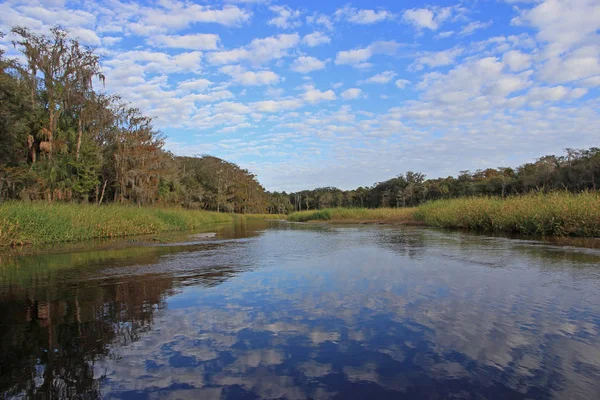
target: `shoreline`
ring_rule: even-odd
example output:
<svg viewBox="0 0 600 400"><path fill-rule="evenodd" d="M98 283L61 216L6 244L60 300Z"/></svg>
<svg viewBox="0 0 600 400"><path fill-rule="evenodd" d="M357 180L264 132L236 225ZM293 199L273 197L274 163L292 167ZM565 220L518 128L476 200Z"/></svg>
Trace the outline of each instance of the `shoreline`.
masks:
<svg viewBox="0 0 600 400"><path fill-rule="evenodd" d="M218 223L225 223L243 220L281 218L281 215L219 213L215 212L168 207L140 207L128 205L101 205L66 203L18 202L0 203L0 248L74 243L95 239L114 239L198 229Z"/></svg>
<svg viewBox="0 0 600 400"><path fill-rule="evenodd" d="M467 230L492 233L514 233L533 236L572 237L600 238L600 192L585 192L574 194L566 192L553 192L551 193L535 193L507 198L481 197L460 198L434 201L411 208L380 208L376 209L352 208L335 208L297 212L289 215L287 220L297 222L325 222L341 224L360 224L364 223L381 224L398 224Z"/></svg>

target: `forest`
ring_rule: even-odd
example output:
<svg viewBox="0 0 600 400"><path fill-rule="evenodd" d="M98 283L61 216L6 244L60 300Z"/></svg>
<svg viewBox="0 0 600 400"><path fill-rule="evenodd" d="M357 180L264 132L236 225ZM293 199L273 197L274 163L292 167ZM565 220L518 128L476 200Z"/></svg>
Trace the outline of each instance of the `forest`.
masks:
<svg viewBox="0 0 600 400"><path fill-rule="evenodd" d="M7 57L0 49L0 202L8 200L92 203L96 204L113 203L144 205L169 205L221 212L252 213L286 213L335 207L411 207L433 200L475 196L512 196L532 192L596 190L600 184L600 148L566 149L564 155L548 155L515 168L503 167L461 172L455 177L428 179L421 173L409 171L388 180L352 190L325 187L293 193L265 191L254 175L233 163L208 155L181 157L164 150L164 136L154 127L152 119L119 97L104 92L105 79L101 70L100 56L94 48L83 46L63 29L55 26L48 35L40 35L16 26L11 32L19 39L13 42L23 61Z"/></svg>
<svg viewBox="0 0 600 400"><path fill-rule="evenodd" d="M118 97L101 92L105 82L100 66L100 57L93 48L84 46L70 37L67 31L57 27L48 35L40 35L16 26L11 32L19 38L13 43L26 61L21 63L0 53L0 201L9 199L82 202L100 204L110 202L144 205L156 204L179 205L188 208L240 213L263 212L268 208L267 194L254 175L232 163L207 155L196 157L177 157L164 149L164 137L153 125L152 119Z"/></svg>

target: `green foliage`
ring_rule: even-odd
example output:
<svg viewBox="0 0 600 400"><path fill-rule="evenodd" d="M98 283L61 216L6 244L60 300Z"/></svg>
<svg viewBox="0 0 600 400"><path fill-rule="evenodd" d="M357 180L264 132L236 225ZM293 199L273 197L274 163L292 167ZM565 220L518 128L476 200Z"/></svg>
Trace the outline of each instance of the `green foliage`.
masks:
<svg viewBox="0 0 600 400"><path fill-rule="evenodd" d="M234 221L232 214L187 210L176 208L139 207L124 205L110 205L98 206L86 204L60 203L25 202L7 202L0 205L0 246L7 246L77 241L96 238L114 238L134 235L149 234L177 230L189 230L213 223Z"/></svg>
<svg viewBox="0 0 600 400"><path fill-rule="evenodd" d="M326 209L324 210L296 212L288 216L288 220L294 222L301 222L321 220L331 220L331 211Z"/></svg>
<svg viewBox="0 0 600 400"><path fill-rule="evenodd" d="M92 86L93 76L105 80L100 69L99 58L94 49L82 46L61 28L53 28L48 35L41 35L16 26L12 31L16 38L14 45L23 54L24 64L4 58L0 49L0 200L80 201L94 203L116 202L126 204L148 205L157 204L226 212L253 213L276 212L268 204L268 197L254 175L232 163L211 156L193 157L175 157L163 149L164 137L154 127L151 119L117 97L97 93Z"/></svg>
<svg viewBox="0 0 600 400"><path fill-rule="evenodd" d="M287 220L295 222L317 221L321 220L328 221L332 221L338 223L363 223L368 222L372 223L376 222L387 223L409 223L414 222L414 216L415 208L380 208L376 209L356 208L330 208L332 209L296 212L289 215Z"/></svg>

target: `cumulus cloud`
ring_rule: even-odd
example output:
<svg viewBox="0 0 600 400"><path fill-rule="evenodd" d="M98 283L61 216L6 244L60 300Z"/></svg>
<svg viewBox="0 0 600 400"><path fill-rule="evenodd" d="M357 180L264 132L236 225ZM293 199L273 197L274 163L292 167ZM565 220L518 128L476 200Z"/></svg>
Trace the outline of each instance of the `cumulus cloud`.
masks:
<svg viewBox="0 0 600 400"><path fill-rule="evenodd" d="M293 71L298 72L305 74L314 71L324 69L326 65L326 62L320 60L314 57L308 56L300 56L292 63L291 68Z"/></svg>
<svg viewBox="0 0 600 400"><path fill-rule="evenodd" d="M386 84L390 82L397 74L395 72L391 71L385 71L381 73L379 73L365 80L359 82L359 83L364 84L364 83L371 84Z"/></svg>
<svg viewBox="0 0 600 400"><path fill-rule="evenodd" d="M440 27L442 23L450 18L452 14L452 7L434 7L430 8L409 9L403 12L403 20L412 25L418 30L427 29L434 31Z"/></svg>
<svg viewBox="0 0 600 400"><path fill-rule="evenodd" d="M147 43L153 46L160 47L185 49L196 50L216 50L218 47L220 39L218 35L214 34L191 34L187 35L160 35L152 36L147 39Z"/></svg>
<svg viewBox="0 0 600 400"><path fill-rule="evenodd" d="M358 88L351 88L346 90L341 93L341 97L346 100L356 99L362 96L362 90Z"/></svg>
<svg viewBox="0 0 600 400"><path fill-rule="evenodd" d="M288 55L289 50L297 46L300 41L299 34L285 34L252 40L249 45L230 50L211 53L208 58L209 62L214 65L218 65L234 63L242 61L249 61L253 63L260 64L276 59L282 58Z"/></svg>
<svg viewBox="0 0 600 400"><path fill-rule="evenodd" d="M411 70L421 70L425 67L437 68L436 67L451 65L455 63L456 58L463 54L464 50L461 48L453 48L442 51L436 52L426 53L418 57L416 61L408 67Z"/></svg>
<svg viewBox="0 0 600 400"><path fill-rule="evenodd" d="M305 87L305 92L301 95L302 99L309 103L315 104L324 101L331 101L336 99L335 93L331 90L324 91L320 91L310 84Z"/></svg>
<svg viewBox="0 0 600 400"><path fill-rule="evenodd" d="M313 32L313 33L305 35L302 40L302 42L310 47L315 47L322 44L326 44L331 42L331 38L328 36L320 32Z"/></svg>
<svg viewBox="0 0 600 400"><path fill-rule="evenodd" d="M518 50L513 50L506 52L503 56L503 60L509 67L513 71L520 71L529 68L531 65L531 57L529 54L525 54Z"/></svg>
<svg viewBox="0 0 600 400"><path fill-rule="evenodd" d="M400 46L401 45L394 41L382 41L378 42L375 42L365 48L360 48L351 50L341 51L336 54L335 65L350 65L359 68L371 66L367 62L372 56L381 54L386 55L394 55Z"/></svg>
<svg viewBox="0 0 600 400"><path fill-rule="evenodd" d="M397 80L396 80L395 84L399 89L403 89L412 82L408 81L410 80L403 79L399 79Z"/></svg>
<svg viewBox="0 0 600 400"><path fill-rule="evenodd" d="M225 66L220 68L220 72L229 75L233 78L233 82L245 86L251 86L272 85L277 83L280 81L280 77L273 72L268 70L256 71L247 71L237 64L236 66Z"/></svg>
<svg viewBox="0 0 600 400"><path fill-rule="evenodd" d="M269 24L283 29L290 29L298 27L302 25L302 23L299 18L300 18L300 11L292 9L286 6L272 6L268 9L278 15L266 22Z"/></svg>
<svg viewBox="0 0 600 400"><path fill-rule="evenodd" d="M360 9L353 8L347 6L337 10L334 14L335 18L339 20L343 19L356 24L365 25L372 24L391 19L395 17L390 11L382 10Z"/></svg>
<svg viewBox="0 0 600 400"><path fill-rule="evenodd" d="M316 13L313 14L308 16L307 16L306 20L308 24L320 25L331 31L334 29L334 25L330 17L324 14Z"/></svg>
<svg viewBox="0 0 600 400"><path fill-rule="evenodd" d="M460 36L466 36L470 35L474 33L478 30L485 29L489 27L494 23L491 20L487 22L478 21L474 21L462 27L459 33Z"/></svg>

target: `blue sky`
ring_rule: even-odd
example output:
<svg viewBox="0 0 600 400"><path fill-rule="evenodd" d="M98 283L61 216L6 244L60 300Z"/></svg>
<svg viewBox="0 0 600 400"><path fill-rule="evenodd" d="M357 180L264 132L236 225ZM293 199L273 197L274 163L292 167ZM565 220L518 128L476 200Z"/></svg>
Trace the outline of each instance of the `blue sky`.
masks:
<svg viewBox="0 0 600 400"><path fill-rule="evenodd" d="M423 2L419 1L273 1L263 0L189 1L170 0L138 2L119 1L8 0L0 4L0 30L6 32L14 25L23 25L41 33L57 23L67 28L83 42L99 48L106 77L106 90L119 95L155 118L155 124L168 136L167 149L182 155L211 154L232 161L253 172L268 190L298 190L320 186L334 186L347 189L384 180L409 170L422 171L430 177L456 175L460 170L515 165L549 153L560 153L563 148L600 146L598 88L600 84L600 0L479 0ZM0 43L9 54L13 53L9 34Z"/></svg>

